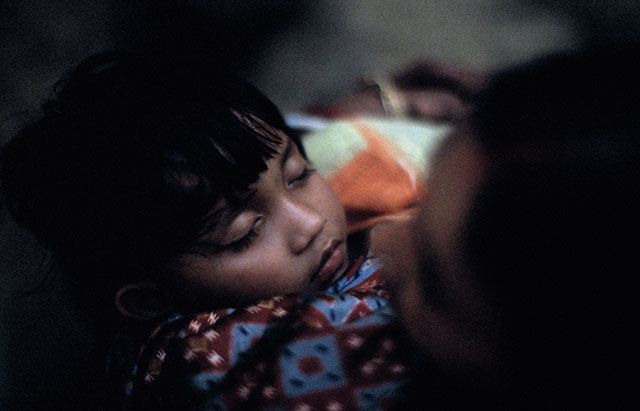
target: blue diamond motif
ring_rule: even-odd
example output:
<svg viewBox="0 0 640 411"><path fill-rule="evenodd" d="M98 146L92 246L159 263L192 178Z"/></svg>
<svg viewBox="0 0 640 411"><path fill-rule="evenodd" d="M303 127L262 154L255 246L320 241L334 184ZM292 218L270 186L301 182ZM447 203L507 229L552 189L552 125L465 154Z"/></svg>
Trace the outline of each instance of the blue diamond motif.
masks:
<svg viewBox="0 0 640 411"><path fill-rule="evenodd" d="M285 350L290 355L282 355L280 361L283 377L283 383L286 395L291 396L296 396L305 394L316 391L320 391L341 386L345 384L345 376L340 361L340 357L334 336L324 336L316 338L293 342L288 345ZM320 372L313 374L306 374L298 367L298 361L303 358L311 356L316 358L322 365Z"/></svg>

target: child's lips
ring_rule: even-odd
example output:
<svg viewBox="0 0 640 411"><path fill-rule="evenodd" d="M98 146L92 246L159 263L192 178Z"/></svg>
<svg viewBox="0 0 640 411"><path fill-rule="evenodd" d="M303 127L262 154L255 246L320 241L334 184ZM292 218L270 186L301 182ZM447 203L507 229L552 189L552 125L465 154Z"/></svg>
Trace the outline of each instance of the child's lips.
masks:
<svg viewBox="0 0 640 411"><path fill-rule="evenodd" d="M322 283L326 282L328 280L333 280L336 273L343 264L346 256L346 245L344 242L337 240L332 240L325 249L320 265L320 267L315 276L313 276L312 281L316 280Z"/></svg>

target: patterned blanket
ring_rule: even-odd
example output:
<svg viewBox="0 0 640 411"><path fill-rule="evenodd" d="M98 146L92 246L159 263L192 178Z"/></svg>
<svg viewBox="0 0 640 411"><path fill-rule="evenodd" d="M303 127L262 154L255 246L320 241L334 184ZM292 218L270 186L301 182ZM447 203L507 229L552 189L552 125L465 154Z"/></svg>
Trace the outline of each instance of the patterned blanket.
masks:
<svg viewBox="0 0 640 411"><path fill-rule="evenodd" d="M195 314L173 314L154 330L140 350L128 377L124 380L125 409L163 410L168 409L192 410L259 409L282 410L352 410L389 409L402 400L410 359L388 306L381 284L378 263L370 257L360 259L354 268L326 291L304 296L281 296L241 309L228 309Z"/></svg>

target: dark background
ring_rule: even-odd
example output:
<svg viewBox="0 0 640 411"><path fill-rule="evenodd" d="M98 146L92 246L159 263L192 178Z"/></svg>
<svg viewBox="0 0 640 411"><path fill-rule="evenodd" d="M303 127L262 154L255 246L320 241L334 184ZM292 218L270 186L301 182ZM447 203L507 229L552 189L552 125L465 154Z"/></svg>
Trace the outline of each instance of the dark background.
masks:
<svg viewBox="0 0 640 411"><path fill-rule="evenodd" d="M290 0L0 0L0 146L8 141L20 126L37 114L38 105L59 77L87 56L106 49L138 47L175 48L185 52L204 53L237 70L264 91L287 113L311 104L331 101L350 90L362 74L386 74L414 60L426 59L474 69L491 70L554 50L578 48L587 44L638 39L640 8L636 0L603 1L503 0ZM93 387L104 365L89 361L93 349L90 328L68 297L68 291L47 251L11 221L0 199L0 409L91 409Z"/></svg>

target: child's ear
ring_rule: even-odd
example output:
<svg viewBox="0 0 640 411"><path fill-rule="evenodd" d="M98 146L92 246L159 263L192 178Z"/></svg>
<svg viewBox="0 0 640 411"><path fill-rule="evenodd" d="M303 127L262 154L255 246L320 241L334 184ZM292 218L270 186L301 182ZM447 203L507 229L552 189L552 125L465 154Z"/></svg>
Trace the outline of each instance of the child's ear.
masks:
<svg viewBox="0 0 640 411"><path fill-rule="evenodd" d="M157 286L149 282L140 282L142 283L128 284L120 288L116 294L115 299L115 305L119 312L126 317L142 320L152 319L167 311L170 307Z"/></svg>

